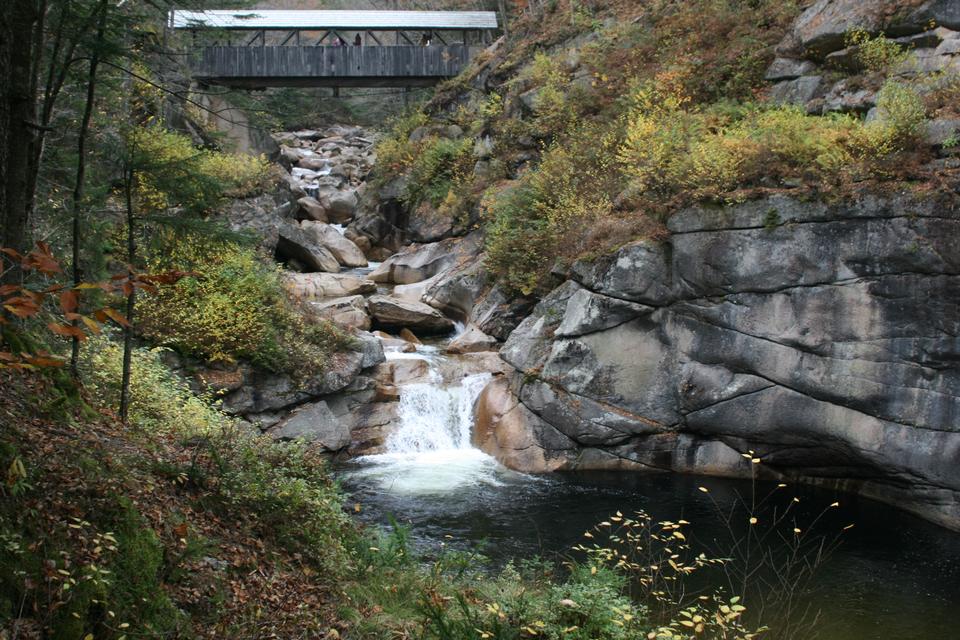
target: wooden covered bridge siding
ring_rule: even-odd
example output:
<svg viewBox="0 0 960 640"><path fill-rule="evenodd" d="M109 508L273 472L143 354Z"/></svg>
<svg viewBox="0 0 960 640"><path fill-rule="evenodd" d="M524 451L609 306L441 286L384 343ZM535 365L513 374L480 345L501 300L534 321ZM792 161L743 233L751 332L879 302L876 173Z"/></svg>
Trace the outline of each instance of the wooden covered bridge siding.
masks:
<svg viewBox="0 0 960 640"><path fill-rule="evenodd" d="M465 45L397 46L286 46L205 46L193 65L194 77L201 82L247 88L272 86L405 87L428 86L460 73L480 48Z"/></svg>
<svg viewBox="0 0 960 640"><path fill-rule="evenodd" d="M219 84L243 88L257 88L275 86L389 86L404 87L427 86L460 73L482 46L499 26L496 13L486 11L301 10L174 10L169 15L168 28L195 31L207 30L221 36L237 33L255 34L245 46L207 45L193 55L194 78L205 84ZM305 34L324 34L311 46L301 46L301 36ZM396 45L387 45L388 38L380 39L374 33L393 33ZM401 37L408 45L400 45Z"/></svg>

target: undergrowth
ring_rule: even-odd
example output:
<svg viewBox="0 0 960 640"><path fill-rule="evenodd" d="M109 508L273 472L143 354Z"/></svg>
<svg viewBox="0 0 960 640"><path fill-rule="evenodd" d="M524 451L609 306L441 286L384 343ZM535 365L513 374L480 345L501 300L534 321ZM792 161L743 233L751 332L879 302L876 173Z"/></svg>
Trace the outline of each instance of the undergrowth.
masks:
<svg viewBox="0 0 960 640"><path fill-rule="evenodd" d="M158 271L177 269L192 272L178 283L142 300L138 326L144 335L155 343L171 347L186 354L209 360L232 362L242 359L272 371L297 373L306 376L322 371L333 354L352 345L350 337L326 321L308 322L289 302L283 291L279 269L263 262L252 248L232 241L161 230L154 234L152 250L147 258L147 269Z"/></svg>

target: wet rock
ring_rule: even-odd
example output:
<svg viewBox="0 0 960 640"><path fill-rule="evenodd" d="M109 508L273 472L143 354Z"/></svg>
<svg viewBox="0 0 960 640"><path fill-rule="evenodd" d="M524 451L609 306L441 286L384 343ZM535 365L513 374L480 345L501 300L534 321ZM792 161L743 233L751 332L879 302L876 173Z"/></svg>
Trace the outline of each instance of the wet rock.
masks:
<svg viewBox="0 0 960 640"><path fill-rule="evenodd" d="M499 343L495 338L489 336L473 325L469 325L466 330L449 343L446 349L448 353L458 354L497 350Z"/></svg>
<svg viewBox="0 0 960 640"><path fill-rule="evenodd" d="M422 344L415 334L407 328L402 328L399 333L400 340L401 339L416 345Z"/></svg>
<svg viewBox="0 0 960 640"><path fill-rule="evenodd" d="M326 210L321 203L311 196L305 196L297 200L299 217L320 222L328 222Z"/></svg>
<svg viewBox="0 0 960 640"><path fill-rule="evenodd" d="M372 293L376 291L376 283L363 277L347 274L321 273L284 273L283 278L284 288L289 296L294 299L303 301L324 298L337 298L362 294Z"/></svg>
<svg viewBox="0 0 960 640"><path fill-rule="evenodd" d="M452 321L445 317L433 308L423 303L406 301L382 295L376 295L369 298L367 302L369 311L374 320L379 324L386 327L405 327L426 334L444 333L452 330L454 325Z"/></svg>
<svg viewBox="0 0 960 640"><path fill-rule="evenodd" d="M298 225L290 222L282 222L279 228L276 252L279 258L293 259L304 265L308 270L335 273L339 271L340 265L336 258L324 246L320 244L312 234L308 233Z"/></svg>
<svg viewBox="0 0 960 640"><path fill-rule="evenodd" d="M337 298L327 301L312 303L310 307L312 313L317 317L328 320L341 327L351 329L370 330L371 320L366 310L366 303L363 295L355 295L342 298Z"/></svg>
<svg viewBox="0 0 960 640"><path fill-rule="evenodd" d="M525 420L515 421L504 440L543 454L532 463L509 445L496 454L534 468L566 458L563 468L642 468L749 476L739 453L753 448L763 458L767 471L783 477L833 484L902 505L946 525L960 528L960 486L942 462L960 454L960 377L952 363L960 358L956 336L960 331L960 207L948 196L920 198L906 194L881 197L864 194L856 201L827 203L774 196L722 208L701 206L678 211L667 224L673 233L668 246L649 245L629 260L622 250L594 262L573 266L574 277L546 296L508 338L499 355L518 370L510 387ZM551 443L559 433L575 445L575 462L563 440L556 451Z"/></svg>
<svg viewBox="0 0 960 640"><path fill-rule="evenodd" d="M315 241L322 246L342 265L346 267L360 267L367 266L367 259L359 248L336 229L330 225L321 222L303 221L300 227L312 236Z"/></svg>
<svg viewBox="0 0 960 640"><path fill-rule="evenodd" d="M576 454L577 445L558 432L520 403L511 390L507 378L498 377L488 384L479 396L475 412L475 424L473 438L475 446L510 468L529 473L541 473L558 470L567 467Z"/></svg>

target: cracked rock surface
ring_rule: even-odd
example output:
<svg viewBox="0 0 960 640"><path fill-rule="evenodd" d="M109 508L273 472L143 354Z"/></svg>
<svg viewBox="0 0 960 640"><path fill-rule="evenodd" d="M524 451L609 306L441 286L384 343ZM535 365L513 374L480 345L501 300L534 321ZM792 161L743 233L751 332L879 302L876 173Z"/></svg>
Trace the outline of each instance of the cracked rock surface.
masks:
<svg viewBox="0 0 960 640"><path fill-rule="evenodd" d="M512 467L535 472L562 469L644 469L749 476L753 466L741 454L752 449L763 461L761 472L772 476L831 484L896 504L953 528L960 526L960 218L953 200L894 196L828 205L775 196L726 208L692 208L673 216L670 241L658 244L641 240L593 262L573 265L569 279L545 297L508 337L500 356L517 370L485 391L478 406L477 443Z"/></svg>

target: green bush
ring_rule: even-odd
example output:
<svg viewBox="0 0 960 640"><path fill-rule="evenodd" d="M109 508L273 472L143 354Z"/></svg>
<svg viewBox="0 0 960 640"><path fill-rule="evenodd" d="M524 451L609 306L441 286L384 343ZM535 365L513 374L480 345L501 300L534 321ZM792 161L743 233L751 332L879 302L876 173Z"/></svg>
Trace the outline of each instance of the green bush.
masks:
<svg viewBox="0 0 960 640"><path fill-rule="evenodd" d="M845 39L847 47L855 47L854 57L859 66L870 72L886 74L909 59L910 53L907 48L881 35L873 37L865 31L858 28L847 33Z"/></svg>
<svg viewBox="0 0 960 640"><path fill-rule="evenodd" d="M409 180L403 199L409 206L416 206L419 202L427 201L436 207L442 204L451 190L459 183L463 181L470 168L471 152L473 142L468 138L457 140L445 138L429 137L420 147L417 155L412 161L409 172Z"/></svg>
<svg viewBox="0 0 960 640"><path fill-rule="evenodd" d="M128 135L127 144L135 171L138 199L142 207L150 211L161 211L177 208L196 213L208 212L214 209L227 197L243 197L258 193L266 187L269 179L269 163L265 157L224 153L195 147L189 137L160 127L141 127L135 129Z"/></svg>
<svg viewBox="0 0 960 640"><path fill-rule="evenodd" d="M155 246L147 259L148 270L158 272L174 269L190 271L196 274L180 280L176 285L161 288L158 293L141 298L138 326L145 336L156 342L203 359L233 361L244 359L273 371L295 371L306 375L320 371L331 354L350 345L348 337L327 322L321 322L308 326L300 314L291 309L283 291L279 269L262 262L253 249L230 241L220 241L187 233L179 234L168 231L155 233Z"/></svg>
<svg viewBox="0 0 960 640"><path fill-rule="evenodd" d="M856 143L861 156L867 159L875 160L891 154L912 149L922 137L926 120L926 109L923 99L915 88L903 83L894 81L887 81L878 93L877 102L877 118L863 127L856 139Z"/></svg>
<svg viewBox="0 0 960 640"><path fill-rule="evenodd" d="M162 349L136 348L132 354L129 419L132 425L149 432L169 432L173 430L188 436L211 433L223 427L230 420L209 403L209 399L193 394L186 383L167 368L161 360ZM87 387L100 406L116 406L119 399L122 364L122 345L106 336L98 336L87 341L83 350L82 372Z"/></svg>
<svg viewBox="0 0 960 640"><path fill-rule="evenodd" d="M343 571L346 560L346 546L355 534L350 519L343 510L341 494L329 474L326 461L320 454L301 443L276 442L268 437L233 431L215 435L208 443L210 452L219 463L218 492L228 506L256 515L258 529L289 547L304 552L312 562L322 565L329 571Z"/></svg>

